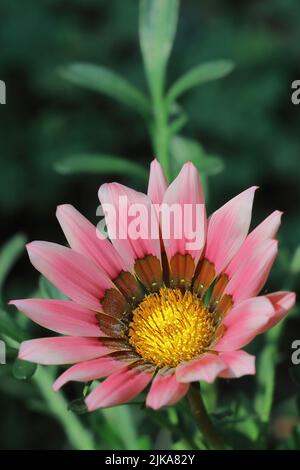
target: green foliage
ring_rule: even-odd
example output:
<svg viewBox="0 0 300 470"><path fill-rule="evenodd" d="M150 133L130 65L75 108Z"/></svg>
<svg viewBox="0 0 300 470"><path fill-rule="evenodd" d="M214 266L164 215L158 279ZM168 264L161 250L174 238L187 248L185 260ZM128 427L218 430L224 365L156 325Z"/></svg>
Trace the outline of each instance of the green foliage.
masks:
<svg viewBox="0 0 300 470"><path fill-rule="evenodd" d="M231 72L234 67L232 61L223 61L219 60L214 62L208 62L194 67L178 79L174 83L169 90L166 98L169 106L173 102L179 97L186 92L195 87L214 80L219 79L224 77Z"/></svg>
<svg viewBox="0 0 300 470"><path fill-rule="evenodd" d="M292 273L295 274L299 274L300 272L300 247L299 245L293 257L291 264L291 268L290 268Z"/></svg>
<svg viewBox="0 0 300 470"><path fill-rule="evenodd" d="M57 227L51 218L56 204L67 201L83 206L84 211L91 212L90 203L101 183L111 174L126 184L130 177L135 187L146 186L148 161L153 154L158 157L170 178L176 175L184 161L191 160L198 168L206 188L210 188L210 204L213 210L247 185L260 184L262 189L255 212L259 221L272 209L281 208L285 213L281 239L282 253L267 287L269 291L299 287L299 250L300 228L298 203L299 195L299 108L290 104L290 84L297 74L300 4L292 0L233 4L211 0L181 2L180 11L178 0L143 0L139 2L110 2L103 0L76 0L72 2L27 0L25 10L22 2L2 1L0 34L3 50L0 58L1 78L8 82L8 104L1 109L5 118L0 129L1 151L4 157L0 174L0 205L2 224L2 249L0 255L0 289L1 293L0 336L5 339L8 364L0 367L1 446L8 448L153 449L163 444L172 449L205 448L201 436L188 418L186 402L182 402L171 410L153 413L134 404L88 414L82 398L82 384L72 384L68 390L68 401L63 392L54 393L51 388L58 371L53 367L38 367L16 359L18 346L22 340L48 334L5 305L7 299L32 295L48 298L66 298L50 283L41 276L37 293L33 270L20 262L13 279L7 275L24 249L25 239L21 234L5 240L19 228L33 238L58 239ZM204 400L216 424L233 448L299 448L299 424L288 438L279 442L270 439L274 409L292 393L294 403L299 402L299 366L290 366L290 344L299 328L298 309L293 318L284 322L285 330L276 329L251 345L257 357L257 375L251 378L202 386ZM139 40L149 92L145 91L136 29L139 15ZM286 376L277 379L277 363ZM299 404L292 410L297 419L300 415ZM152 151L148 145L145 129L150 133ZM233 68L236 63L236 71L223 80ZM178 25L178 34L175 46L174 41Z"/></svg>
<svg viewBox="0 0 300 470"><path fill-rule="evenodd" d="M138 112L147 117L150 112L150 107L146 97L126 80L112 71L102 66L98 66L90 64L78 64L71 64L61 69L60 74L62 77L77 85L96 91L100 92L113 98L118 100L126 105L130 106Z"/></svg>
<svg viewBox="0 0 300 470"><path fill-rule="evenodd" d="M222 159L218 157L214 156L207 155L201 145L197 141L179 136L172 137L171 145L172 163L174 167L174 174L178 173L183 164L188 160L191 160L198 169L201 175L212 175L220 173L224 169L224 165Z"/></svg>
<svg viewBox="0 0 300 470"><path fill-rule="evenodd" d="M164 84L167 63L170 55L174 40L177 26L179 5L179 0L167 0L163 1L157 0L140 0L140 15L139 26L140 44L147 77L152 96L156 98L161 95Z"/></svg>
<svg viewBox="0 0 300 470"><path fill-rule="evenodd" d="M140 179L143 183L147 183L148 174L147 170L141 165L121 157L112 155L96 154L81 154L67 157L55 164L55 170L62 174L84 173L101 174L109 174L113 171L115 175L129 175L133 178Z"/></svg>
<svg viewBox="0 0 300 470"><path fill-rule="evenodd" d="M26 242L26 238L22 235L18 234L8 241L2 248L0 252L0 299L2 294L3 285L9 272L17 259L21 254L24 248Z"/></svg>
<svg viewBox="0 0 300 470"><path fill-rule="evenodd" d="M37 367L37 365L26 361L17 359L14 364L12 370L13 375L16 379L21 380L25 380L29 379L33 376L36 371Z"/></svg>
<svg viewBox="0 0 300 470"><path fill-rule="evenodd" d="M40 276L39 281L39 296L43 298L56 299L66 299L66 297L49 281L44 276Z"/></svg>

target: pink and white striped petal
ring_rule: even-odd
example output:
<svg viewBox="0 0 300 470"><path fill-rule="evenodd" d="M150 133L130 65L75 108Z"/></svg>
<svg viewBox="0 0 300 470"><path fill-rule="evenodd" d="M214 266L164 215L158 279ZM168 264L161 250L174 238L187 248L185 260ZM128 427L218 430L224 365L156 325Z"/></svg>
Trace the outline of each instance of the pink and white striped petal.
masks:
<svg viewBox="0 0 300 470"><path fill-rule="evenodd" d="M54 383L53 386L54 391L57 391L64 385L69 381L86 382L106 377L120 370L126 366L121 361L117 361L109 357L104 357L92 360L79 363L69 368L58 377Z"/></svg>
<svg viewBox="0 0 300 470"><path fill-rule="evenodd" d="M276 240L267 240L261 243L252 256L240 268L233 276L230 280L225 289L224 294L228 294L232 296L234 303L239 302L247 298L254 297L260 292L264 285L277 255L278 248L278 244Z"/></svg>
<svg viewBox="0 0 300 470"><path fill-rule="evenodd" d="M90 258L112 279L117 278L121 271L129 271L133 268L123 260L112 244L106 239L101 234L91 222L90 222L71 205L67 204L58 206L56 215L68 242L71 248L75 251L82 254L88 258Z"/></svg>
<svg viewBox="0 0 300 470"><path fill-rule="evenodd" d="M178 253L184 255L189 253L197 264L205 244L206 222L206 216L204 195L197 168L191 162L187 162L182 168L179 174L166 190L161 209L160 225L165 248L169 260Z"/></svg>
<svg viewBox="0 0 300 470"><path fill-rule="evenodd" d="M163 201L164 195L167 189L167 181L164 172L160 163L155 158L151 163L150 168L150 172L148 185L148 189L147 193L153 204L160 205Z"/></svg>
<svg viewBox="0 0 300 470"><path fill-rule="evenodd" d="M126 260L127 263L132 266L137 259L141 259L148 255L152 255L160 259L160 250L159 229L157 215L149 197L144 194L117 183L102 184L99 190L99 198L103 208L110 239L117 250Z"/></svg>
<svg viewBox="0 0 300 470"><path fill-rule="evenodd" d="M88 409L90 411L100 408L115 406L125 403L134 398L146 388L152 378L152 374L146 372L142 372L132 369L127 369L118 372L110 376L95 388L88 396L85 401Z"/></svg>
<svg viewBox="0 0 300 470"><path fill-rule="evenodd" d="M93 261L74 251L69 248L50 242L35 241L27 245L27 248L30 260L34 267L48 279L60 290L74 301L87 308L97 311L101 310L100 300L103 296L106 290L114 286L105 273L98 268Z"/></svg>
<svg viewBox="0 0 300 470"><path fill-rule="evenodd" d="M274 309L271 302L265 297L258 297L245 300L233 307L233 308L225 318L223 323L226 328L224 335L220 339L214 347L214 350L219 351L234 351L242 348L250 342L261 330L267 324L274 314Z"/></svg>
<svg viewBox="0 0 300 470"><path fill-rule="evenodd" d="M207 382L212 383L222 370L224 370L226 367L225 363L221 360L218 354L209 353L205 353L197 359L187 362L181 364L177 367L176 372L176 379L180 382L188 383L190 382L202 380Z"/></svg>
<svg viewBox="0 0 300 470"><path fill-rule="evenodd" d="M41 326L58 333L73 336L81 336L94 337L105 336L100 330L99 325L94 312L78 305L74 302L66 300L38 299L21 299L8 302L14 305L30 319Z"/></svg>
<svg viewBox="0 0 300 470"><path fill-rule="evenodd" d="M251 187L232 199L211 215L208 222L208 226L206 247L204 257L214 264L217 274L221 273L226 267L241 246L247 235L251 220L252 209L254 194L257 187Z"/></svg>
<svg viewBox="0 0 300 470"><path fill-rule="evenodd" d="M255 375L255 356L251 355L244 351L240 350L238 351L234 351L224 352L220 353L220 358L223 360L227 367L226 369L220 372L219 376L223 378L237 378L241 377L245 375Z"/></svg>
<svg viewBox="0 0 300 470"><path fill-rule="evenodd" d="M279 211L275 211L260 224L249 234L244 242L226 269L226 274L231 278L237 270L241 268L241 266L245 264L254 253L261 243L269 239L274 239L280 226L282 214L283 213Z"/></svg>
<svg viewBox="0 0 300 470"><path fill-rule="evenodd" d="M165 406L175 405L187 392L189 388L189 383L182 383L178 382L174 373L170 373L165 375L162 373L158 373L152 382L150 390L147 396L146 402L146 406L156 410Z"/></svg>
<svg viewBox="0 0 300 470"><path fill-rule="evenodd" d="M270 319L268 323L261 328L260 333L262 333L274 326L285 317L290 309L295 305L296 297L295 293L291 292L280 291L266 295L266 298L272 303L274 310L274 315Z"/></svg>
<svg viewBox="0 0 300 470"><path fill-rule="evenodd" d="M95 338L86 338L65 336L67 337L52 337L30 340L22 342L20 348L18 357L24 360L40 364L49 365L72 364L100 357L110 352L107 347L102 345L99 339Z"/></svg>

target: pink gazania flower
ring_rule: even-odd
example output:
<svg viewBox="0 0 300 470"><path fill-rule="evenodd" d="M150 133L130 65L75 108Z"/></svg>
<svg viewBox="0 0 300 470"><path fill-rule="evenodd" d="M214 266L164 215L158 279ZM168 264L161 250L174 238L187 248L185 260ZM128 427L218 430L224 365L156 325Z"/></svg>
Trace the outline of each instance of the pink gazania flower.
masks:
<svg viewBox="0 0 300 470"><path fill-rule="evenodd" d="M110 241L98 237L94 226L70 205L58 206L57 217L71 248L43 241L36 241L26 245L32 265L71 300L27 299L10 301L22 312L38 324L64 336L54 336L26 341L21 344L18 358L41 364L72 364L52 385L55 391L70 381L86 382L105 378L85 399L88 410L119 405L132 399L149 386L146 401L148 407L155 409L174 404L186 394L191 382L202 380L211 383L218 377L235 378L255 373L255 357L242 349L256 336L269 329L284 317L295 302L295 293L282 291L259 296L277 254L276 234L280 224L281 213L276 210L248 235L255 187L251 187L232 199L197 226L202 242L196 248L190 249L184 234L181 239L171 238L161 240L157 237L142 239L130 236ZM99 191L100 203L114 205L120 226L127 227L128 213L118 211L118 198L126 195L129 202L142 204L151 212L154 204L203 204L204 198L198 172L191 162L186 163L175 180L168 186L160 164L155 159L151 165L148 196L117 183L103 184ZM161 233L157 217L157 231Z"/></svg>

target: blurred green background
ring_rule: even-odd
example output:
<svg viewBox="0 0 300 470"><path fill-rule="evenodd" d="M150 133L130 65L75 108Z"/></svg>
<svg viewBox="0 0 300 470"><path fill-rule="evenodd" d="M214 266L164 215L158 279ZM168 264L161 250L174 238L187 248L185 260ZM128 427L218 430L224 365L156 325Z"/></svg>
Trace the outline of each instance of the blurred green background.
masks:
<svg viewBox="0 0 300 470"><path fill-rule="evenodd" d="M63 242L63 238L55 218L55 207L64 201L72 204L96 222L97 190L102 182L114 179L141 189L146 189L142 182L115 176L113 170L107 175L63 175L56 172L53 166L67 155L80 152L102 152L119 155L148 166L154 155L144 124L138 115L123 105L104 96L69 84L58 73L59 68L70 62L93 62L109 67L146 91L146 84L138 42L138 2L134 0L115 1L101 0L32 0L20 1L0 0L0 79L7 83L7 104L0 106L1 171L0 178L1 245L18 232L24 233L29 240L40 239ZM291 260L300 241L299 203L300 199L300 108L291 103L291 82L300 78L300 3L296 0L188 0L181 3L177 36L168 69L167 84L171 83L186 70L202 61L224 58L233 60L237 68L225 78L192 90L179 100L190 117L183 133L201 142L208 153L222 157L225 166L223 172L209 178L209 211L213 210L237 193L252 185L261 186L255 201L254 222L258 222L276 208L285 212L280 233L281 253L266 289L277 290L291 286ZM72 448L60 422L40 399L38 390L31 381L18 381L11 376L10 364L0 367L0 448ZM136 405L78 418L87 429L94 428L99 448L166 448L183 446L180 435L164 421L178 423L181 414L169 416L169 412L158 413L155 419ZM300 337L300 319L294 313L288 321L280 345L281 356L277 370L273 420L284 407L283 417L291 428L299 421L296 404L299 388L289 375L291 342ZM36 288L38 277L24 253L7 278L4 294L5 299L27 296ZM246 378L221 385L223 399L239 395L242 387L247 391L242 399L246 410L255 386L253 379ZM271 431L268 445L281 447L283 430L276 421ZM67 401L77 397L81 387L67 386ZM299 288L299 277L293 276L293 288ZM41 330L30 325L30 337ZM285 446L297 447L297 442L290 440ZM263 340L258 340L256 348L260 348ZM219 416L224 406L221 399ZM208 399L215 393L208 390ZM249 446L248 437L242 445Z"/></svg>

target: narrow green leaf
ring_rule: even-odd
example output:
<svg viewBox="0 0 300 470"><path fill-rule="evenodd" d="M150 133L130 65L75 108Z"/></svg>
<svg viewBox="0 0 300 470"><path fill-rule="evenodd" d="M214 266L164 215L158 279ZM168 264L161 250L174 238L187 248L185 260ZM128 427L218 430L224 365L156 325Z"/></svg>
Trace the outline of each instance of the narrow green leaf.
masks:
<svg viewBox="0 0 300 470"><path fill-rule="evenodd" d="M30 378L33 376L37 369L37 365L33 363L22 360L16 359L13 366L12 371L15 378L19 380L25 380Z"/></svg>
<svg viewBox="0 0 300 470"><path fill-rule="evenodd" d="M300 246L298 246L292 259L291 266L290 268L292 273L295 274L296 274L300 273Z"/></svg>
<svg viewBox="0 0 300 470"><path fill-rule="evenodd" d="M179 5L179 0L140 0L140 7L139 31L140 39L140 44L147 77L149 85L152 95L161 94L163 87L167 62L172 48L176 31L177 25Z"/></svg>
<svg viewBox="0 0 300 470"><path fill-rule="evenodd" d="M67 403L62 393L54 393L52 389L53 379L54 381L53 368L43 366L38 368L37 373L34 375L33 380L45 402L47 409L57 420L61 424L68 439L72 447L76 450L94 450L95 448L94 440L90 432L74 413L70 413L67 408Z"/></svg>
<svg viewBox="0 0 300 470"><path fill-rule="evenodd" d="M113 429L117 432L119 437L127 450L133 450L137 448L138 434L137 436L135 423L133 421L132 411L128 405L124 405L116 408L103 409L102 412L109 425ZM126 430L126 432L123 431Z"/></svg>
<svg viewBox="0 0 300 470"><path fill-rule="evenodd" d="M2 310L0 310L0 334L8 337L17 342L21 342L24 338L25 336L19 327L13 319L6 311Z"/></svg>
<svg viewBox="0 0 300 470"><path fill-rule="evenodd" d="M4 282L10 270L24 249L24 246L26 242L26 238L21 234L17 234L6 243L2 248L0 252L0 297L2 292Z"/></svg>
<svg viewBox="0 0 300 470"><path fill-rule="evenodd" d="M265 425L268 421L271 413L274 395L275 375L276 366L278 359L278 343L284 326L284 322L281 322L268 331L265 336L266 344L258 359L256 368L258 373L256 375L258 383L257 392L254 405L257 412L261 420Z"/></svg>
<svg viewBox="0 0 300 470"><path fill-rule="evenodd" d="M148 173L142 165L135 163L124 158L112 155L102 154L79 154L77 155L69 156L60 161L55 164L56 171L63 174L85 173L102 174L115 174L135 177L143 181L147 181L148 177Z"/></svg>
<svg viewBox="0 0 300 470"><path fill-rule="evenodd" d="M53 299L66 299L67 297L60 291L49 281L44 277L40 275L39 282L39 286L40 296L44 298Z"/></svg>
<svg viewBox="0 0 300 470"><path fill-rule="evenodd" d="M227 60L218 60L220 61L209 62L201 64L193 68L187 72L174 83L171 87L167 95L167 101L169 105L177 99L181 95L187 91L192 88L211 81L224 77L229 74L232 70L234 66L232 62Z"/></svg>
<svg viewBox="0 0 300 470"><path fill-rule="evenodd" d="M274 359L275 353L273 344L269 344L271 345L267 345L260 355L257 366L257 372L258 390L255 401L255 408L260 418L263 423L268 423L272 407L274 390L275 374L275 368Z"/></svg>
<svg viewBox="0 0 300 470"><path fill-rule="evenodd" d="M179 136L174 136L171 141L171 153L173 157L172 163L173 163L174 174L178 173L181 167L186 161L191 160L196 167L198 168L199 172L205 175L212 175L217 174L223 170L224 166L223 161L219 157L211 156L206 154L203 148L197 141Z"/></svg>
<svg viewBox="0 0 300 470"><path fill-rule="evenodd" d="M131 107L143 115L146 115L150 113L150 108L148 100L143 93L132 85L125 79L119 75L105 67L91 64L79 63L72 63L60 69L59 72L61 76L74 84L96 91L100 92L125 104Z"/></svg>

